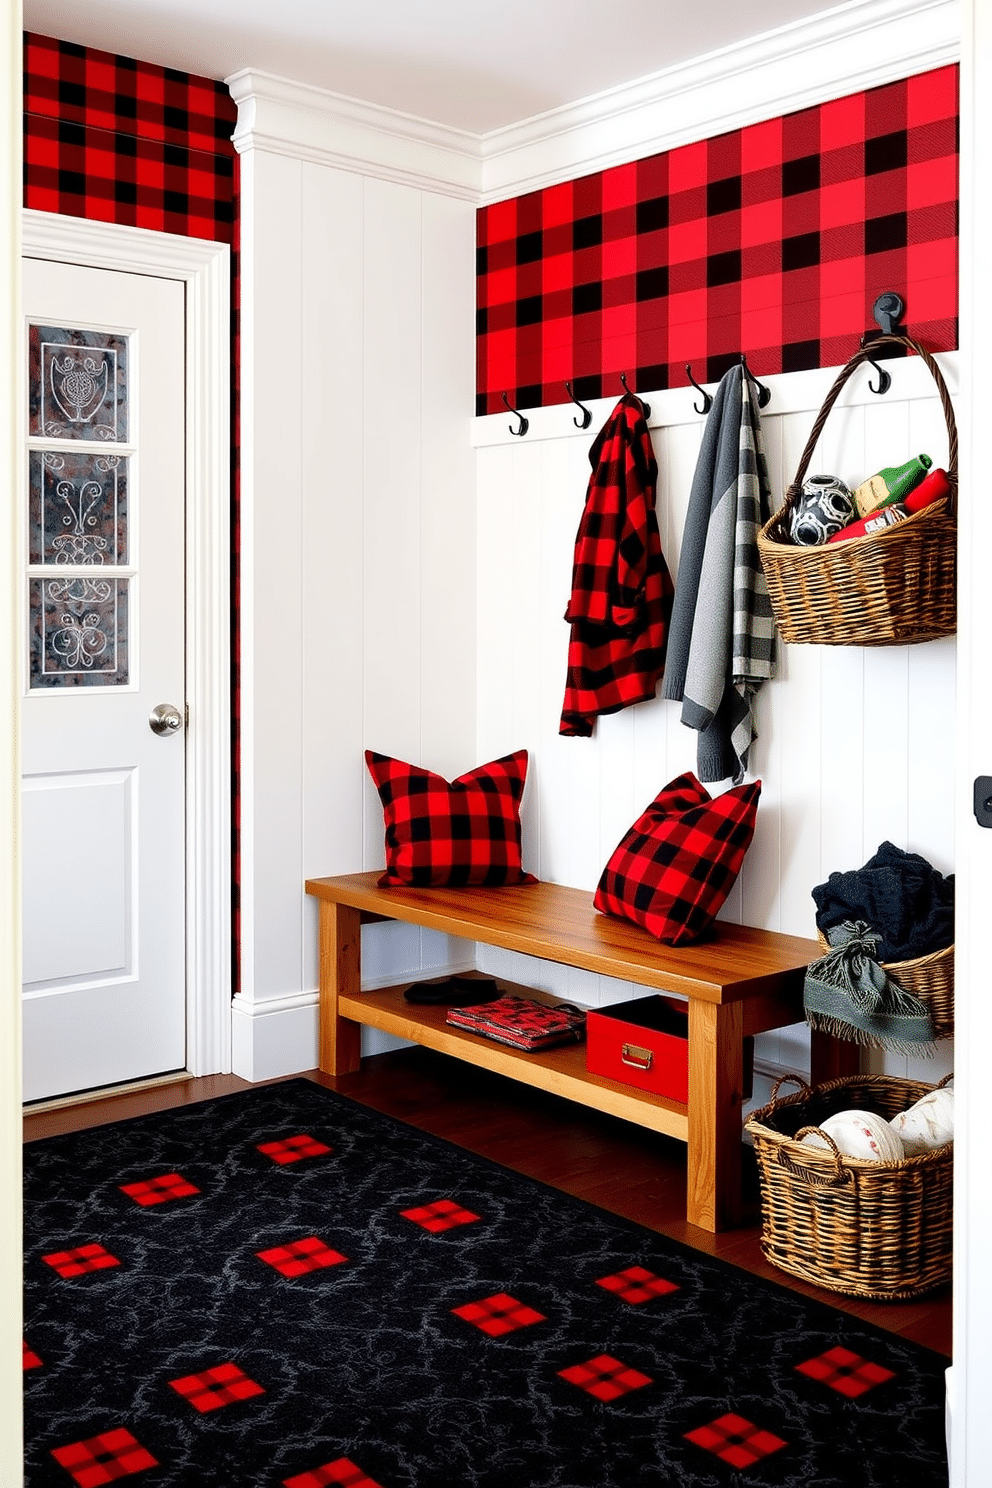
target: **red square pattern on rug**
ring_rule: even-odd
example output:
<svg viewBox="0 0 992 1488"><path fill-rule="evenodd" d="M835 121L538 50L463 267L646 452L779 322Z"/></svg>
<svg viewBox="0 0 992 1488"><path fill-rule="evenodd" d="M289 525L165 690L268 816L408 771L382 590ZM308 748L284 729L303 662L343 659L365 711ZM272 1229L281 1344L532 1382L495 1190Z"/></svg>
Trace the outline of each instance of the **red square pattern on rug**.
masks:
<svg viewBox="0 0 992 1488"><path fill-rule="evenodd" d="M41 1366L43 1362L39 1356L30 1348L25 1340L22 1340L23 1348L23 1362L22 1366L23 1370L27 1370Z"/></svg>
<svg viewBox="0 0 992 1488"><path fill-rule="evenodd" d="M52 1456L68 1471L80 1488L94 1488L158 1465L157 1460L123 1427L52 1450Z"/></svg>
<svg viewBox="0 0 992 1488"><path fill-rule="evenodd" d="M214 1410L229 1404L265 1393L264 1388L246 1375L234 1363L228 1362L196 1374L170 1381L170 1386L202 1413Z"/></svg>
<svg viewBox="0 0 992 1488"><path fill-rule="evenodd" d="M43 1260L65 1277L70 1277L93 1271L111 1268L122 1264L99 1243L93 1243L81 1247L44 1256Z"/></svg>
<svg viewBox="0 0 992 1488"><path fill-rule="evenodd" d="M850 1398L856 1398L878 1385L895 1377L893 1371L864 1359L846 1348L838 1346L797 1366L798 1371Z"/></svg>
<svg viewBox="0 0 992 1488"><path fill-rule="evenodd" d="M562 1378L604 1401L609 1401L654 1382L651 1378L605 1354L558 1372Z"/></svg>
<svg viewBox="0 0 992 1488"><path fill-rule="evenodd" d="M343 1457L311 1471L305 1472L284 1481L284 1488L327 1488L327 1485L344 1485L344 1488L382 1488L353 1462Z"/></svg>
<svg viewBox="0 0 992 1488"><path fill-rule="evenodd" d="M598 1279L596 1284L618 1296L623 1300L631 1304L638 1304L675 1291L679 1289L677 1285L640 1266L632 1266L620 1272Z"/></svg>
<svg viewBox="0 0 992 1488"><path fill-rule="evenodd" d="M400 1211L401 1216L410 1220L431 1232L439 1232L455 1227L478 1221L481 1217L449 1199L444 1199L431 1204Z"/></svg>
<svg viewBox="0 0 992 1488"><path fill-rule="evenodd" d="M291 1277L346 1262L348 1257L328 1247L315 1235L256 1253L258 1258L284 1275Z"/></svg>
<svg viewBox="0 0 992 1488"><path fill-rule="evenodd" d="M294 1163L308 1157L324 1155L332 1151L330 1147L316 1140L308 1134L298 1134L288 1138L277 1140L258 1145L258 1150L275 1162L282 1165Z"/></svg>
<svg viewBox="0 0 992 1488"><path fill-rule="evenodd" d="M745 1468L787 1445L784 1440L733 1413L729 1413L708 1424L685 1434L686 1438L735 1467Z"/></svg>
<svg viewBox="0 0 992 1488"><path fill-rule="evenodd" d="M170 1173L150 1179L119 1186L123 1192L140 1205L146 1207L153 1206L177 1198L199 1193L201 1191L177 1173Z"/></svg>
<svg viewBox="0 0 992 1488"><path fill-rule="evenodd" d="M515 1299L504 1292L476 1302L465 1304L452 1310L453 1314L462 1318L490 1336L499 1336L547 1320L544 1315Z"/></svg>

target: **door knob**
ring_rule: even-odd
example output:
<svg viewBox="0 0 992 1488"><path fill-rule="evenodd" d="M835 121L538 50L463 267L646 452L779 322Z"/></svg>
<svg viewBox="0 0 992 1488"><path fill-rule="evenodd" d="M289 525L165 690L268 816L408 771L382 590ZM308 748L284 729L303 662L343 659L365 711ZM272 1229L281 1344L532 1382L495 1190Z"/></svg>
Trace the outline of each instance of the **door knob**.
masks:
<svg viewBox="0 0 992 1488"><path fill-rule="evenodd" d="M149 715L149 726L154 733L161 736L171 735L181 730L183 723L183 715L175 706L163 703L156 706Z"/></svg>

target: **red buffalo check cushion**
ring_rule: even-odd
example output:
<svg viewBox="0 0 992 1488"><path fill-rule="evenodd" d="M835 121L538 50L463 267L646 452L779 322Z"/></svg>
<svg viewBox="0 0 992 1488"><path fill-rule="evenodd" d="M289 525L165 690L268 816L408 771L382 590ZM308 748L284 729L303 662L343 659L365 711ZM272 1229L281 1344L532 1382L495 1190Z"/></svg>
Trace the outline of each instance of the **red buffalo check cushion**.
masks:
<svg viewBox="0 0 992 1488"><path fill-rule="evenodd" d="M380 797L384 813L386 870L378 880L379 886L508 886L536 881L522 870L520 810L528 760L527 752L522 750L476 768L450 782L428 770L367 750L365 760Z"/></svg>
<svg viewBox="0 0 992 1488"><path fill-rule="evenodd" d="M603 871L593 903L599 911L633 920L666 944L683 945L699 939L708 929L733 886L754 833L761 781L738 786L713 799L690 771L669 783L626 833Z"/></svg>

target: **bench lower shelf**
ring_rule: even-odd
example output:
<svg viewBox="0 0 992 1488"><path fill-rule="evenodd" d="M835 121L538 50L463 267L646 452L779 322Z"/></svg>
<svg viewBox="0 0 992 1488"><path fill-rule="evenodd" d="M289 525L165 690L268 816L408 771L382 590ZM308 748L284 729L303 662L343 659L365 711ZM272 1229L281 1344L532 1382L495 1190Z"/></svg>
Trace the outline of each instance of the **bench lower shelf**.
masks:
<svg viewBox="0 0 992 1488"><path fill-rule="evenodd" d="M683 1141L688 1141L688 1106L587 1072L585 1044L569 1044L534 1053L522 1052L446 1024L446 1008L411 1004L403 998L404 986L339 997L339 1016L402 1038ZM500 987L532 997L539 996L532 989Z"/></svg>
<svg viewBox="0 0 992 1488"><path fill-rule="evenodd" d="M741 1120L744 1039L802 1019L802 982L806 965L820 953L816 941L753 928L721 924L709 941L683 948L664 947L636 925L596 913L590 894L548 882L509 888L382 888L374 872L308 880L305 889L317 899L320 958L320 1069L333 1076L351 1073L361 1066L361 1025L371 1026L684 1141L687 1146L687 1222L711 1231L733 1227L741 1218ZM632 983L636 986L688 998L688 1103L669 1101L586 1071L584 1045L568 1046L528 1055L446 1025L444 1009L405 1002L401 989L361 990L361 923L384 919L404 922ZM856 1068L856 1046L839 1046L820 1033L812 1038L812 1080L831 1078Z"/></svg>

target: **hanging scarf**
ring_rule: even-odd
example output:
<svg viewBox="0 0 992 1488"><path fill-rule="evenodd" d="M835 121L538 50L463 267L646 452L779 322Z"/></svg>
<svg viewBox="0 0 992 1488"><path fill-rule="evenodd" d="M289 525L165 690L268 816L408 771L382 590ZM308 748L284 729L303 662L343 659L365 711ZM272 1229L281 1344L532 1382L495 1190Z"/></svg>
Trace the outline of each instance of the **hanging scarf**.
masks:
<svg viewBox="0 0 992 1488"><path fill-rule="evenodd" d="M933 1052L919 1048L935 1039L931 1016L923 1001L894 982L875 957L880 938L863 920L836 925L826 932L831 945L830 953L808 966L804 986L804 1005L808 1026L843 1040L904 1053Z"/></svg>

